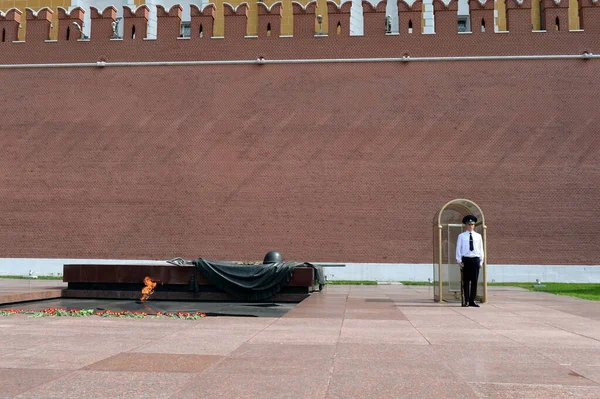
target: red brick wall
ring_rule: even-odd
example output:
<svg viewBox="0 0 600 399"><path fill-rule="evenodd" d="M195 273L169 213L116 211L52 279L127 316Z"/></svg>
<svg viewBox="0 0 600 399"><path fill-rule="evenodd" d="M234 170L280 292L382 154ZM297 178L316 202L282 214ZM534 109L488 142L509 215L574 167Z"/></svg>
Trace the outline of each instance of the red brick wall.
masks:
<svg viewBox="0 0 600 399"><path fill-rule="evenodd" d="M494 4L493 0L488 0L483 4L478 0L469 0L470 16L470 20L471 32L474 34L479 34L494 35ZM482 22L484 25L486 31L482 32Z"/></svg>
<svg viewBox="0 0 600 399"><path fill-rule="evenodd" d="M90 8L91 28L91 37L93 37L96 44L101 41L109 41L113 36L112 24L116 19L117 9L113 7L108 7L103 10L99 10L93 7Z"/></svg>
<svg viewBox="0 0 600 399"><path fill-rule="evenodd" d="M270 9L263 3L258 3L258 8L259 24L258 35L260 39L275 39L279 37L281 33L281 16L282 8L280 3L276 4ZM267 36L268 29L270 26L270 36Z"/></svg>
<svg viewBox="0 0 600 399"><path fill-rule="evenodd" d="M6 12L6 14L0 15L0 32L2 32L3 38L3 42L10 42L18 40L18 32L22 16L22 12L16 9L12 9Z"/></svg>
<svg viewBox="0 0 600 399"><path fill-rule="evenodd" d="M447 35L451 37L458 33L458 18L457 14L458 8L458 0L451 0L447 5L441 0L434 0L433 2L435 25L435 30L436 34Z"/></svg>
<svg viewBox="0 0 600 399"><path fill-rule="evenodd" d="M580 20L581 26L579 27L589 33L600 33L600 23L597 22L600 21L600 3L592 0L580 0Z"/></svg>
<svg viewBox="0 0 600 399"><path fill-rule="evenodd" d="M412 35L421 34L422 30L421 24L422 20L422 0L416 0L409 6L405 1L399 0L397 2L399 14L399 32L402 36L403 33L408 33L409 23L412 22Z"/></svg>
<svg viewBox="0 0 600 399"><path fill-rule="evenodd" d="M58 18L60 22L58 27L59 31L58 35L60 40L77 40L82 38L82 32L72 23L77 23L81 27L83 26L83 22L84 10L79 7L74 8L70 13L67 13L65 9L59 6L58 11Z"/></svg>
<svg viewBox="0 0 600 399"><path fill-rule="evenodd" d="M210 4L201 10L195 5L190 5L191 23L191 34L190 39L207 41L214 36L213 31L216 10L214 5ZM200 36L200 32L202 32L202 37Z"/></svg>
<svg viewBox="0 0 600 399"><path fill-rule="evenodd" d="M143 5L132 9L126 6L123 7L124 24L123 41L129 41L135 40L142 41L147 35L147 26L149 14L149 8L145 5ZM178 31L175 35L177 38ZM163 22L167 22L164 19Z"/></svg>
<svg viewBox="0 0 600 399"><path fill-rule="evenodd" d="M316 1L308 3L305 10L298 2L292 2L292 6L294 17L293 24L294 38L306 38L313 37L315 33L316 5Z"/></svg>
<svg viewBox="0 0 600 399"><path fill-rule="evenodd" d="M558 32L563 33L569 33L569 28L568 14L569 12L569 0L561 0L557 5L554 0L544 0L543 4L544 4L543 10L545 21L546 31L556 33Z"/></svg>
<svg viewBox="0 0 600 399"><path fill-rule="evenodd" d="M165 9L163 6L157 5L157 16L160 21L158 24L157 34L158 38L166 40L176 41L181 34L181 19L182 9L180 5L173 6L169 9Z"/></svg>
<svg viewBox="0 0 600 399"><path fill-rule="evenodd" d="M386 33L386 2L380 2L374 7L369 1L364 0L362 1L363 13L363 36L380 36ZM351 2L346 4L352 4Z"/></svg>
<svg viewBox="0 0 600 399"><path fill-rule="evenodd" d="M336 3L332 1L327 1L328 25L328 35L335 38L344 37L348 37L350 33L350 11L352 4L351 2L345 2L342 6L338 7ZM340 29L340 33L338 36L337 29L339 23Z"/></svg>
<svg viewBox="0 0 600 399"><path fill-rule="evenodd" d="M223 6L224 10L225 24L225 37L229 36L233 38L244 38L247 34L248 8L246 3L240 4L235 10L229 3L224 3Z"/></svg>
<svg viewBox="0 0 600 399"><path fill-rule="evenodd" d="M531 13L531 4L532 0L524 0L520 3L516 0L505 0L506 10L507 29L510 33L517 34L527 34L532 32Z"/></svg>
<svg viewBox="0 0 600 399"><path fill-rule="evenodd" d="M596 60L468 61L464 62L304 64L50 69L0 69L4 102L0 110L0 248L1 257L132 258L165 259L174 256L258 260L270 249L279 249L287 259L323 261L424 263L432 260L432 219L443 204L455 198L469 198L481 206L487 218L490 263L543 264L597 264L600 205L599 64ZM582 32L558 34L451 35L410 35L337 38L333 47L327 38L247 39L232 37L220 39L110 41L106 40L2 43L0 63L187 60L194 59L255 59L259 53L266 58L359 57L491 54L579 54L583 49L599 54L597 36Z"/></svg>
<svg viewBox="0 0 600 399"><path fill-rule="evenodd" d="M53 11L49 8L42 8L36 14L30 9L26 9L27 35L29 39L29 43L42 42L50 39L50 30L53 17ZM8 45L11 43L4 42L3 45Z"/></svg>

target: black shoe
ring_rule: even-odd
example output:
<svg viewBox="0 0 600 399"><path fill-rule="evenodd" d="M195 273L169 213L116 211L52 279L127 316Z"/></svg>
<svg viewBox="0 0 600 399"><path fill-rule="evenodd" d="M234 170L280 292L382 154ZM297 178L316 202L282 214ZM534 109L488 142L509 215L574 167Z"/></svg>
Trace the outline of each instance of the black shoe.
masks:
<svg viewBox="0 0 600 399"><path fill-rule="evenodd" d="M480 307L478 304L474 303L470 303L469 306L472 307Z"/></svg>
<svg viewBox="0 0 600 399"><path fill-rule="evenodd" d="M463 307L468 307L468 304L464 303L460 305Z"/></svg>

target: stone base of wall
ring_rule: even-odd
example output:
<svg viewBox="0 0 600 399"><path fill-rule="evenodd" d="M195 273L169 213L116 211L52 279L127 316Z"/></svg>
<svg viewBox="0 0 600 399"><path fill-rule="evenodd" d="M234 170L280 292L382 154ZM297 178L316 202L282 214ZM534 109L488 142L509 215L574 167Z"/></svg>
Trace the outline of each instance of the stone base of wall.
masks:
<svg viewBox="0 0 600 399"><path fill-rule="evenodd" d="M538 279L543 282L600 283L600 265L519 265L493 264L487 266L488 282L534 282ZM324 267L325 277L329 280L346 280L353 281L366 280L383 282L392 281L424 281L433 280L433 264L364 263L347 263L340 261L346 267ZM147 264L166 265L165 261L131 260L67 259L15 258L0 258L0 275L19 275L28 276L31 269L32 274L39 276L62 275L64 264ZM304 260L313 263L327 264L332 262L320 262L316 260Z"/></svg>

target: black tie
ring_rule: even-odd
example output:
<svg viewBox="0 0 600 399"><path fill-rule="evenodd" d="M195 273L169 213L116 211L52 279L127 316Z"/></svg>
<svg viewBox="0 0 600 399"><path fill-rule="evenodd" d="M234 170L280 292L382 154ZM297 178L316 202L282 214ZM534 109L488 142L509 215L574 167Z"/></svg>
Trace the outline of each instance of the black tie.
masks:
<svg viewBox="0 0 600 399"><path fill-rule="evenodd" d="M469 247L470 251L474 251L474 245L473 240L472 233L470 233L469 242Z"/></svg>

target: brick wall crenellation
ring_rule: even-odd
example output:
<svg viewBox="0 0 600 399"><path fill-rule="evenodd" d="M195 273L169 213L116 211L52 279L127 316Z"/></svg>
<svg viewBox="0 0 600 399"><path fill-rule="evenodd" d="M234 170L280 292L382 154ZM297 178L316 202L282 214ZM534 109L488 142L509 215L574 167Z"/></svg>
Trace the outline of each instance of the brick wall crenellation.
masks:
<svg viewBox="0 0 600 399"><path fill-rule="evenodd" d="M234 8L225 3L222 11L225 20L223 28L225 41L221 38L214 40L216 9L211 4L200 11L195 4L191 6L192 29L189 40L174 43L175 39L180 38L181 6L173 6L169 12L159 7L158 20L158 36L151 45L135 40L140 50L132 52L128 49L131 59L138 53L144 53L146 46L163 46L163 41L173 47L167 53L172 54L197 47L201 40L202 58L211 59L210 53L225 54L224 45L233 47L231 53L238 53L237 48L242 45L254 50L260 48L262 53L272 53L275 58L287 58L280 51L281 46L295 54L293 58L312 58L322 53L321 43L333 47L325 51L328 57L346 53L352 54L356 47L362 47L373 53L380 52L384 57L394 50L412 54L426 43L426 47L415 52L430 56L449 54L444 49L452 49L452 55L521 54L572 54L582 48L592 51L598 46L593 44L595 36L600 29L600 3L582 0L579 14L583 31L570 32L568 28L568 1L557 2L546 0L543 12L547 28L545 33L531 32L531 1L506 0L506 16L508 33L494 34L493 11L487 3L482 4L475 0L470 2L472 32L477 33L487 32L484 38L473 38L457 34L456 0L446 4L439 0L433 2L435 21L435 35L421 35L421 3L417 2L410 7L399 0L400 34L389 38L385 28L385 3L379 3L376 8L364 3L364 37L350 36L350 2L340 6L330 1L320 11L324 21L321 27L325 37L318 37L317 2L311 2L305 7L292 3L294 33L292 37L279 38L286 15L280 4L269 9L261 3L256 11L259 22L258 43L249 43L256 40L248 26L249 10L247 3L243 3ZM60 23L58 42L48 46L59 53L69 52L68 46L78 46L87 55L93 56L99 53L118 53L123 44L114 40L110 42L113 48L106 47L106 39L114 39L112 25L115 19L114 8L110 7L101 12L92 7L91 33L84 43L77 42L81 37L73 22L81 24L84 10L77 8L68 13L62 10L56 17L48 7L36 12L27 8L27 40L13 45L15 27L22 15L17 9L10 10L0 18L0 28L7 32L0 57L8 64L13 57L24 57L30 46L36 46L48 40L53 17L68 23ZM124 41L146 37L149 10L144 5L133 11L124 6ZM40 57L39 63L51 51L41 50ZM563 39L550 38L556 32L562 33ZM413 33L408 34L410 20ZM335 45L328 44L331 39L336 39ZM268 44L261 43L268 37Z"/></svg>

